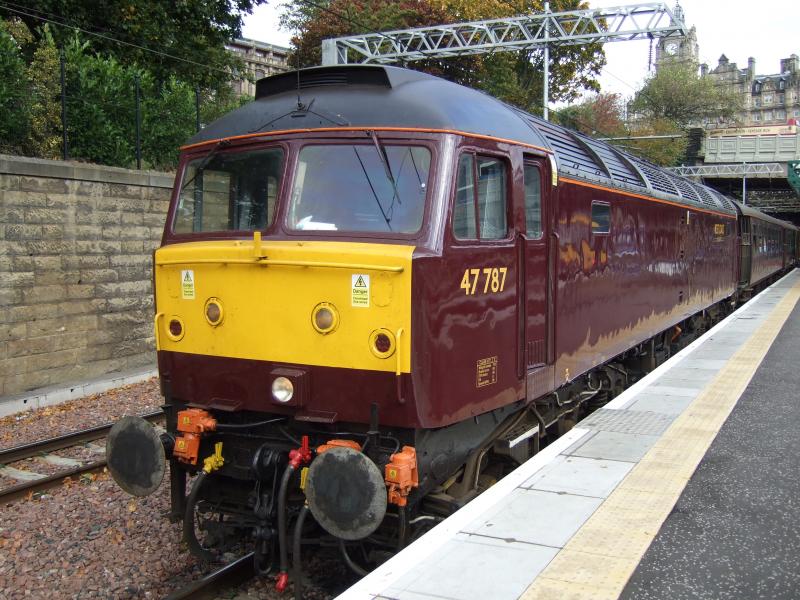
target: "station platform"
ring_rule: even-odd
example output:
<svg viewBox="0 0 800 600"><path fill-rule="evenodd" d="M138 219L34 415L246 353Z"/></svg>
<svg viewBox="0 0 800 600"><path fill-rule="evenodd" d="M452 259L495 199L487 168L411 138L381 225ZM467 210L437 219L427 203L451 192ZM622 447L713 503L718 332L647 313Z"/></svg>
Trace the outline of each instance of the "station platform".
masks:
<svg viewBox="0 0 800 600"><path fill-rule="evenodd" d="M425 535L339 596L340 600L432 600L754 598L797 598L800 593L800 441L796 430L800 417L800 305L800 270L794 270L672 358Z"/></svg>

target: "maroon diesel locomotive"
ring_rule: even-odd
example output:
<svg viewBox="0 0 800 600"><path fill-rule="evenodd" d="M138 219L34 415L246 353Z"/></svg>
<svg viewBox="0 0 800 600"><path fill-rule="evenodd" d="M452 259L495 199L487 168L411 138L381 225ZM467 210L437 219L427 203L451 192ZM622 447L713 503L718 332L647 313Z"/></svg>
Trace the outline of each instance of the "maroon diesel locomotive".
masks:
<svg viewBox="0 0 800 600"><path fill-rule="evenodd" d="M729 312L743 296L794 264L797 257L797 229L606 144L529 115L481 93L420 72L380 66L314 68L259 80L255 101L210 124L184 147L162 245L154 254L155 331L168 431L159 438L149 425L130 417L120 422L109 439L109 467L118 483L134 494L150 493L160 485L168 459L173 518L182 519L189 548L203 560L244 540L254 548L257 570L267 574L277 565L280 589L286 585L290 553L298 564L301 541L310 536L336 543L350 567L378 562L479 493L589 411L596 409Z"/></svg>

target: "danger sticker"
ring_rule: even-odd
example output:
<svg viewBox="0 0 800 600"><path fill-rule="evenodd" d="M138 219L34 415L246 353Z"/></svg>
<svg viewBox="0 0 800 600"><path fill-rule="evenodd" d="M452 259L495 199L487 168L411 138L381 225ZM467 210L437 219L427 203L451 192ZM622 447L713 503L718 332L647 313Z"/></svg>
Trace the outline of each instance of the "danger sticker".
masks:
<svg viewBox="0 0 800 600"><path fill-rule="evenodd" d="M182 298L185 299L191 300L195 299L195 279L193 270L181 270L181 282Z"/></svg>
<svg viewBox="0 0 800 600"><path fill-rule="evenodd" d="M365 274L352 274L351 289L351 305L354 307L369 307L370 287L370 276Z"/></svg>

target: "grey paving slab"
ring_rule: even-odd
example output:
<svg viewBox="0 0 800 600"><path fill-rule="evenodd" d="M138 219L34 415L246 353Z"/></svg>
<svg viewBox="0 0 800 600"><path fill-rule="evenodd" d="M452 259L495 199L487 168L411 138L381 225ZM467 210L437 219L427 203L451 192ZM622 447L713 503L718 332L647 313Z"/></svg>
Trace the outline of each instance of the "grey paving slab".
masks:
<svg viewBox="0 0 800 600"><path fill-rule="evenodd" d="M523 542L558 548L562 547L603 501L598 498L517 488L488 513L465 528L462 532L483 535L501 540Z"/></svg>
<svg viewBox="0 0 800 600"><path fill-rule="evenodd" d="M695 390L693 391L698 392L709 382L705 381L693 380L690 381L682 378L681 374L673 371L668 372L668 375L659 379L659 384L669 387L674 387Z"/></svg>
<svg viewBox="0 0 800 600"><path fill-rule="evenodd" d="M660 436L601 431L574 449L569 449L570 455L630 462L638 462L655 443Z"/></svg>
<svg viewBox="0 0 800 600"><path fill-rule="evenodd" d="M677 416L693 401L694 397L684 396L665 395L646 393L642 393L637 395L633 402L628 407L633 410L655 412L667 415Z"/></svg>
<svg viewBox="0 0 800 600"><path fill-rule="evenodd" d="M574 494L602 498L606 498L633 467L633 463L580 457L576 456L561 456L556 468L550 470L541 477L532 477L520 487L567 494Z"/></svg>
<svg viewBox="0 0 800 600"><path fill-rule="evenodd" d="M672 418L659 413L627 409L600 409L581 421L581 427L594 430L653 435L661 435L672 422Z"/></svg>
<svg viewBox="0 0 800 600"><path fill-rule="evenodd" d="M642 391L642 394L648 394L670 396L680 396L692 398L696 397L701 390L699 387L681 387L666 385L661 385L661 380L656 384L648 386Z"/></svg>
<svg viewBox="0 0 800 600"><path fill-rule="evenodd" d="M694 353L681 362L680 368L699 369L707 369L712 370L715 372L724 367L728 362L724 359L712 359L695 357Z"/></svg>
<svg viewBox="0 0 800 600"><path fill-rule="evenodd" d="M482 536L459 533L442 547L435 557L422 568L405 576L393 584L383 595L400 600L416 600L420 598L451 598L457 600L486 600L490 598L516 598L523 593L530 583L546 566L558 552L558 548L515 542L510 542ZM444 587L441 581L448 581Z"/></svg>

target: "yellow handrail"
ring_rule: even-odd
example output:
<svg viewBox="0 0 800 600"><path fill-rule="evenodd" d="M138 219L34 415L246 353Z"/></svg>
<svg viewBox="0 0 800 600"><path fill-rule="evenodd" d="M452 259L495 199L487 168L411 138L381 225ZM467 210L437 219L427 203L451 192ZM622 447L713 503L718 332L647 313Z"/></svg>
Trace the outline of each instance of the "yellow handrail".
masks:
<svg viewBox="0 0 800 600"><path fill-rule="evenodd" d="M401 327L397 331L395 335L396 339L396 352L397 356L396 363L396 376L400 376L402 372L402 366L401 362L402 358L402 351L401 338L405 330Z"/></svg>
<svg viewBox="0 0 800 600"><path fill-rule="evenodd" d="M155 339L156 351L160 351L161 347L160 343L159 326L158 328L159 319L165 315L160 312L155 314L154 319L154 329Z"/></svg>
<svg viewBox="0 0 800 600"><path fill-rule="evenodd" d="M287 266L333 268L337 268L353 270L369 270L399 273L404 270L404 266L375 265L356 263L346 263L304 260L283 260L262 258L264 259L190 259L168 260L158 262L156 266L160 267L174 265L211 264L248 264L268 266Z"/></svg>

